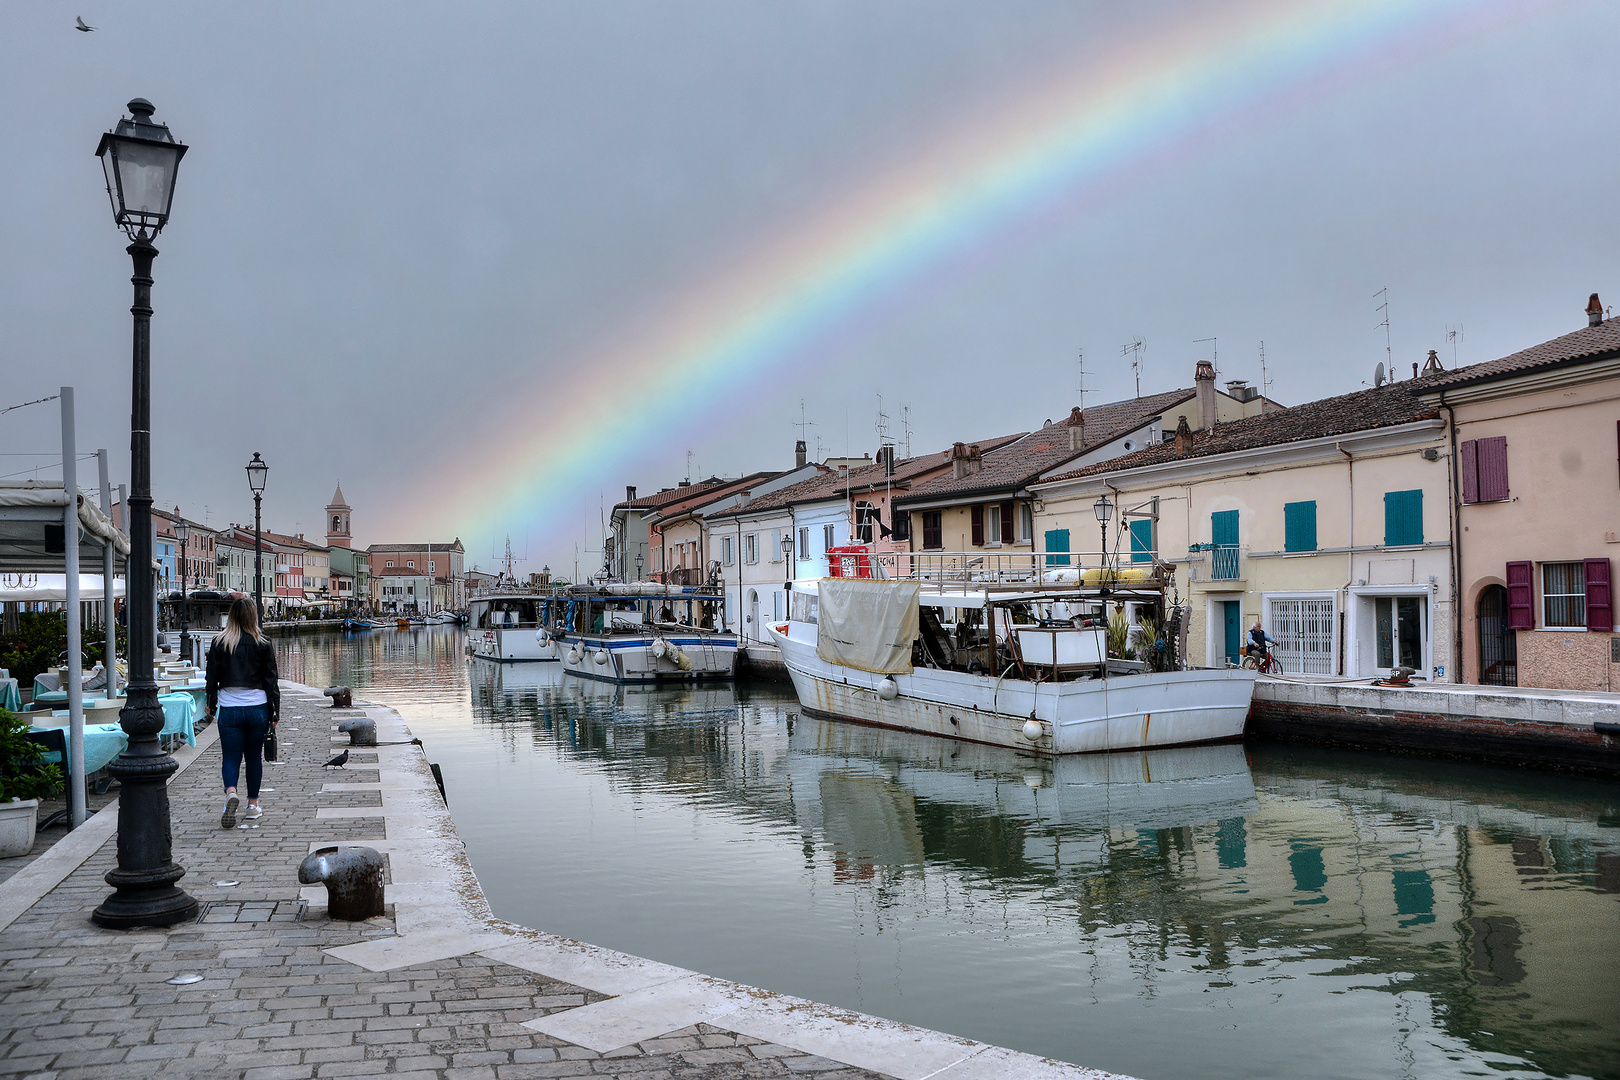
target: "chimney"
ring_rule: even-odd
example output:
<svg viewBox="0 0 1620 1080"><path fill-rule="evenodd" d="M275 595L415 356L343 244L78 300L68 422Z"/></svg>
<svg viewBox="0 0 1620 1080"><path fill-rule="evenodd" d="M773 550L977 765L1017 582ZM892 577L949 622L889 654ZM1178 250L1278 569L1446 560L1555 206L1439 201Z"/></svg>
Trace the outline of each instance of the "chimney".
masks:
<svg viewBox="0 0 1620 1080"><path fill-rule="evenodd" d="M982 466L982 454L978 444L968 445L958 441L953 446L951 454L953 470L953 479L960 480L979 472Z"/></svg>
<svg viewBox="0 0 1620 1080"><path fill-rule="evenodd" d="M1195 391L1200 419L1199 430L1211 431L1215 423L1215 390L1214 383L1216 375L1213 363L1207 360L1199 360L1196 365L1195 374Z"/></svg>
<svg viewBox="0 0 1620 1080"><path fill-rule="evenodd" d="M626 490L626 501L634 501L637 497L637 488L632 485L627 485Z"/></svg>
<svg viewBox="0 0 1620 1080"><path fill-rule="evenodd" d="M1190 452L1192 445L1192 432L1188 425L1186 415L1180 415L1174 438L1177 454L1182 455Z"/></svg>
<svg viewBox="0 0 1620 1080"><path fill-rule="evenodd" d="M679 481L677 487L680 488L685 488L691 486L691 481L688 479L684 479Z"/></svg>
<svg viewBox="0 0 1620 1080"><path fill-rule="evenodd" d="M895 456L896 448L892 445L885 445L879 449L879 456L883 464L886 477L892 477L895 472Z"/></svg>
<svg viewBox="0 0 1620 1080"><path fill-rule="evenodd" d="M1257 397L1259 392L1257 388L1249 386L1246 380L1230 380L1226 384L1226 393L1235 400L1242 402L1250 401Z"/></svg>
<svg viewBox="0 0 1620 1080"><path fill-rule="evenodd" d="M1589 327L1599 326L1603 321L1603 309L1597 293L1593 293L1590 297L1586 310L1589 322Z"/></svg>
<svg viewBox="0 0 1620 1080"><path fill-rule="evenodd" d="M803 468L807 463L807 445L805 440L798 440L795 445L795 468Z"/></svg>
<svg viewBox="0 0 1620 1080"><path fill-rule="evenodd" d="M1071 409L1071 413L1065 424L1068 430L1069 446L1070 451L1079 451L1084 445L1084 434L1083 411L1078 405Z"/></svg>
<svg viewBox="0 0 1620 1080"><path fill-rule="evenodd" d="M1436 350L1429 350L1428 355L1422 370L1422 376L1426 377L1444 371L1443 365L1439 359Z"/></svg>

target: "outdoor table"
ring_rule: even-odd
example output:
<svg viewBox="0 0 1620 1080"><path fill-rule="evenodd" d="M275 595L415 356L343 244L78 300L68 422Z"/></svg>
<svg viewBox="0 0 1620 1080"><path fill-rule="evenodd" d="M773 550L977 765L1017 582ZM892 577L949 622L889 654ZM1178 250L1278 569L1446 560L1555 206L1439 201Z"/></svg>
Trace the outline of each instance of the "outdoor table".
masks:
<svg viewBox="0 0 1620 1080"><path fill-rule="evenodd" d="M18 679L8 677L0 680L0 708L12 712L20 712L22 707Z"/></svg>
<svg viewBox="0 0 1620 1080"><path fill-rule="evenodd" d="M38 692L37 689L31 701L35 707L43 705L64 706L68 704L68 692L64 690ZM84 692L81 701L87 705L91 702L102 700L105 696L105 692Z"/></svg>
<svg viewBox="0 0 1620 1080"><path fill-rule="evenodd" d="M128 744L128 738L119 724L86 724L84 728L84 767L86 776L100 770L121 754ZM66 728L67 713L53 713L51 723L33 723L34 728ZM60 754L47 751L46 760L60 764Z"/></svg>
<svg viewBox="0 0 1620 1080"><path fill-rule="evenodd" d="M197 711L195 699L190 692L179 692L159 696L159 701L165 712L165 725L159 736L182 735L189 746L195 746L195 718Z"/></svg>

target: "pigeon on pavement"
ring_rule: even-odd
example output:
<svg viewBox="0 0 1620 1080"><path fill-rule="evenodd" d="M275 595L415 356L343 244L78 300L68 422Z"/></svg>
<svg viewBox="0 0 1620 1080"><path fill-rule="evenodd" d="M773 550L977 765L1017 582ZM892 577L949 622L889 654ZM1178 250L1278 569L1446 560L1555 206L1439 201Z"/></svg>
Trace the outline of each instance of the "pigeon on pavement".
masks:
<svg viewBox="0 0 1620 1080"><path fill-rule="evenodd" d="M344 767L349 757L349 752L346 748L342 753L333 757L324 763L323 767Z"/></svg>
<svg viewBox="0 0 1620 1080"><path fill-rule="evenodd" d="M82 32L91 32L98 29L86 24L81 16L76 16L76 29Z"/></svg>

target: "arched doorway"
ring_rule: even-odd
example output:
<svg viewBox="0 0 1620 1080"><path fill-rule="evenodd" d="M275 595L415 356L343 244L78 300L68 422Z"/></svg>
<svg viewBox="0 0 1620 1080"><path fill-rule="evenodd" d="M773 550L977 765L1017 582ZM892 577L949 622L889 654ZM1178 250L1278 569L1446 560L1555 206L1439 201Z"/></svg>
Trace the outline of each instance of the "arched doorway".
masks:
<svg viewBox="0 0 1620 1080"><path fill-rule="evenodd" d="M1488 585L1481 591L1476 608L1479 654L1479 682L1484 685L1517 686L1516 634L1508 625L1508 593L1503 585Z"/></svg>

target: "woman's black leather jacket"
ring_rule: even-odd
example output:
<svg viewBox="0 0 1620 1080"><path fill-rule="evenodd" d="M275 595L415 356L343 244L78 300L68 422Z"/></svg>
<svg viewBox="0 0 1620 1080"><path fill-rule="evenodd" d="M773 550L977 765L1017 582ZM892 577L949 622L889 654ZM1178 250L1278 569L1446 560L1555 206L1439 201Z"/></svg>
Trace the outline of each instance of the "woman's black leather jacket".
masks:
<svg viewBox="0 0 1620 1080"><path fill-rule="evenodd" d="M236 649L227 651L216 636L208 652L206 660L206 696L208 712L217 712L219 691L223 687L263 690L267 696L269 721L278 722L280 701L277 664L273 646L267 640L257 641L243 636L239 641Z"/></svg>

